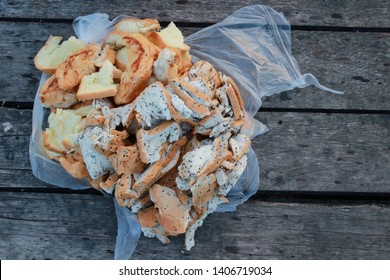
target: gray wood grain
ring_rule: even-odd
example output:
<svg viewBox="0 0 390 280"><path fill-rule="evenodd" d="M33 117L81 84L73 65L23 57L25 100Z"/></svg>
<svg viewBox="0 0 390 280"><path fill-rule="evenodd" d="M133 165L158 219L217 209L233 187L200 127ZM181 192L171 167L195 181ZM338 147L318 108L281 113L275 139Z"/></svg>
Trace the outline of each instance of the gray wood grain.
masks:
<svg viewBox="0 0 390 280"><path fill-rule="evenodd" d="M302 73L310 72L316 75L324 85L340 90L345 91L345 95L331 95L312 87L285 92L265 99L262 107L275 108L310 108L335 109L390 110L390 104L387 100L390 93L390 58L387 53L390 48L389 34L383 33L314 32L302 31L293 31L292 36L293 53L301 67ZM67 37L72 34L71 24L64 24L14 23L0 22L0 28L3 32L0 36L0 87L0 100L15 101L32 101L39 83L40 73L34 66L32 60L36 53L46 40L50 34ZM190 34L199 29L193 28L182 28L185 35Z"/></svg>
<svg viewBox="0 0 390 280"><path fill-rule="evenodd" d="M275 190L336 191L343 191L386 192L390 191L390 179L389 175L390 157L390 115L340 114L291 113L266 112L268 113L259 113L255 116L271 129L266 135L256 138L253 142L253 146L262 168L261 177L263 184L262 188Z"/></svg>
<svg viewBox="0 0 390 280"><path fill-rule="evenodd" d="M207 22L216 22L223 19L232 12L242 7L260 1L252 0L241 0L232 2L220 1L175 1L171 0L167 1L134 1L114 0L109 2L85 1L41 1L5 0L0 3L0 17L23 18L72 19L78 16L96 12L106 12L112 17L123 14L142 18L146 17L157 18L162 21ZM365 1L354 0L350 1L326 0L305 1L291 0L262 0L261 4L268 5L285 14L288 20L295 25L340 26L377 27L389 27L389 7L388 2L379 0Z"/></svg>
<svg viewBox="0 0 390 280"><path fill-rule="evenodd" d="M390 255L390 238L388 234L390 227L390 208L386 206L366 205L341 205L272 203L250 200L242 205L233 213L216 213L209 216L202 227L196 232L196 245L190 252L185 251L183 237L172 238L170 244L163 246L158 240L141 237L132 259L388 259ZM0 235L0 259L113 259L117 226L113 203L111 199L100 196L88 195L14 193L0 192Z"/></svg>
<svg viewBox="0 0 390 280"><path fill-rule="evenodd" d="M390 115L358 114L327 114L305 113L261 112L255 116L269 127L270 131L263 135L255 138L252 145L259 159L261 174L261 190L301 191L360 192L390 192L390 175L389 171L390 161ZM15 127L7 132L0 130L0 158L4 159L0 163L0 172L1 186L24 188L35 187L39 186L39 182L31 176L30 165L28 158L28 146L30 134L31 111L0 108L0 119L10 121ZM16 180L13 174L14 169L19 175Z"/></svg>

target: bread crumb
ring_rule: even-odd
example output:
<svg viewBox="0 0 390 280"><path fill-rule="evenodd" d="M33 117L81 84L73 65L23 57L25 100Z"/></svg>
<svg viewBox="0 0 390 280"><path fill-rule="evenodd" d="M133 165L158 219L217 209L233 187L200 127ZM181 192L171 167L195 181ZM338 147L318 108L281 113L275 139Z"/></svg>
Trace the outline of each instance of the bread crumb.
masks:
<svg viewBox="0 0 390 280"><path fill-rule="evenodd" d="M6 133L12 129L14 129L13 125L9 122L5 122L3 123L2 124L3 128L5 133Z"/></svg>

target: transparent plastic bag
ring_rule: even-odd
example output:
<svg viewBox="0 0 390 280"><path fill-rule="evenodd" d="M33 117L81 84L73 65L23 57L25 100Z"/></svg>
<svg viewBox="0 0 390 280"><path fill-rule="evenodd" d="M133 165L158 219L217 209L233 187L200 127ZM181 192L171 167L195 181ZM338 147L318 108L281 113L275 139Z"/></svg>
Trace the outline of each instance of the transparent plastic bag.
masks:
<svg viewBox="0 0 390 280"><path fill-rule="evenodd" d="M312 85L334 93L341 93L322 86L313 75L309 74L302 75L297 63L291 54L291 48L290 25L283 15L268 7L260 5L251 5L238 10L219 23L206 28L187 37L185 41L191 48L190 52L196 59L204 59L210 62L220 71L232 77L237 83L243 98L246 110L246 123L244 131L252 138L267 131L266 127L253 118L261 106L261 98L290 89ZM42 147L42 130L47 127L48 110L41 105L38 94L39 88L34 103L32 126L32 133L29 150L33 175L45 182L62 187L74 189L82 189L89 188L87 180L78 180L69 175L57 162L50 160L46 157ZM247 167L237 183L228 195L229 202L219 206L217 212L234 211L236 207L257 192L260 184L258 160L252 148L248 154L248 162ZM115 251L115 259L129 259L135 249L141 232L137 219L128 208L118 206L114 198L115 207L118 223L118 230ZM128 16L119 16L110 21L107 14L97 13L74 19L73 26L77 37L87 43L101 43L119 20ZM43 74L40 82L39 89L49 75Z"/></svg>

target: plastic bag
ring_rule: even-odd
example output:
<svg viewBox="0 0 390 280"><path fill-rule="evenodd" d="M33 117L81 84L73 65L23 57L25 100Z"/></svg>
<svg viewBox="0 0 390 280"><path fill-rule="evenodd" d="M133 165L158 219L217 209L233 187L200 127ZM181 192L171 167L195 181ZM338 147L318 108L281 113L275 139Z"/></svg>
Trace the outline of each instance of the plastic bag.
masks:
<svg viewBox="0 0 390 280"><path fill-rule="evenodd" d="M301 75L298 64L291 54L291 48L290 25L283 15L268 7L260 5L251 5L238 10L219 23L206 28L187 37L185 41L191 47L190 52L195 58L207 60L213 64L216 69L232 77L237 83L242 95L247 113L245 131L251 138L267 131L266 127L253 118L261 106L261 98L290 89L312 85L334 93L341 93L322 86L312 74ZM37 93L34 104L33 115L33 126L29 152L33 174L42 181L62 187L74 189L82 189L89 188L88 181L74 179L56 162L47 159L42 147L42 130L47 127L48 110L42 107ZM236 207L257 192L260 182L258 161L253 149L249 150L247 167L237 183L228 195L229 202L219 206L217 211L234 211ZM141 230L136 218L128 208L118 206L114 198L118 225L118 231L115 250L115 259L128 259L135 249L140 235ZM102 42L118 21L128 16L120 16L110 21L107 14L97 13L75 19L73 26L77 37L87 43ZM40 83L39 88L49 76L43 73Z"/></svg>

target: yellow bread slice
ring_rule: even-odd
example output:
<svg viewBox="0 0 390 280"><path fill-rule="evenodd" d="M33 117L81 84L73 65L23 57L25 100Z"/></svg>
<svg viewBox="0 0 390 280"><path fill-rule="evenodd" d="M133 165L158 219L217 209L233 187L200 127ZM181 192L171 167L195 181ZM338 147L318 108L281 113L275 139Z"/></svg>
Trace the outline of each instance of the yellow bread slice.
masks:
<svg viewBox="0 0 390 280"><path fill-rule="evenodd" d="M56 70L61 63L66 60L68 56L85 47L87 45L82 41L73 36L72 36L61 44L60 43L63 37L59 36L50 36L45 45L41 48L37 54L34 59L34 63L37 69L45 73L50 74L54 74Z"/></svg>
<svg viewBox="0 0 390 280"><path fill-rule="evenodd" d="M73 136L81 131L83 126L82 119L80 115L75 114L73 110L69 110L57 109L56 112L52 112L49 116L48 120L49 126L43 133L43 140L44 148L57 153L63 153L69 151L64 145L64 141L70 144Z"/></svg>
<svg viewBox="0 0 390 280"><path fill-rule="evenodd" d="M85 100L115 96L116 94L118 85L113 82L114 71L114 67L112 63L108 60L106 60L101 68L99 72L84 76L82 80L79 88L77 92L77 98L80 100Z"/></svg>
<svg viewBox="0 0 390 280"><path fill-rule="evenodd" d="M127 18L123 19L115 25L114 31L124 32L135 33L139 33L146 34L160 29L160 25L158 21L154 19L152 19L146 18L142 20L134 18Z"/></svg>

